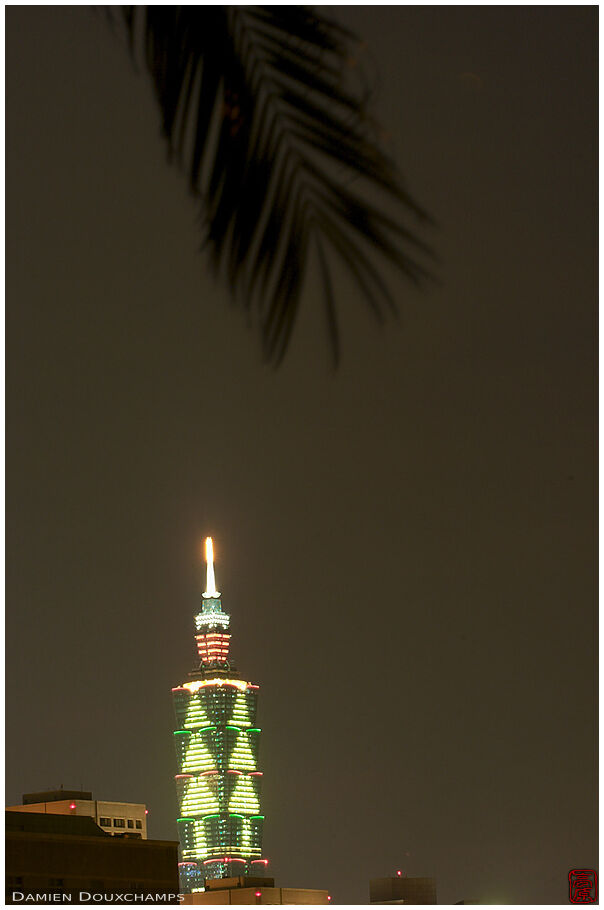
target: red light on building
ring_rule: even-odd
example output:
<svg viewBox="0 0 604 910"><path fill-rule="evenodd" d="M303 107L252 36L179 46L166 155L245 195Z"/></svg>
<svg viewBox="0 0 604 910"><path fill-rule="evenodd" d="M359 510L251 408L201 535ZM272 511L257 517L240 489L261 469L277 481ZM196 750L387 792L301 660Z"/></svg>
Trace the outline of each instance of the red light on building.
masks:
<svg viewBox="0 0 604 910"><path fill-rule="evenodd" d="M145 815L148 815L148 811L149 810L145 809Z"/></svg>
<svg viewBox="0 0 604 910"><path fill-rule="evenodd" d="M397 876L401 877L402 873L401 870L397 870Z"/></svg>
<svg viewBox="0 0 604 910"><path fill-rule="evenodd" d="M72 810L76 808L76 805L73 801L70 805L70 809L72 809Z"/></svg>

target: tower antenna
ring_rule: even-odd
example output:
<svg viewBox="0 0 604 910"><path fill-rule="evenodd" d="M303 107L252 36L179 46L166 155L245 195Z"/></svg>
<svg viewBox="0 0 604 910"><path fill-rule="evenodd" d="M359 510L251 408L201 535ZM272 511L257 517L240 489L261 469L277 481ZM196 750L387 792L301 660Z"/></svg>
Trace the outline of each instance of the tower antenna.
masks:
<svg viewBox="0 0 604 910"><path fill-rule="evenodd" d="M213 559L213 543L211 537L207 537L205 541L205 547L207 568L206 581L206 591L201 595L205 598L216 598L220 597L220 592L217 591L215 579Z"/></svg>

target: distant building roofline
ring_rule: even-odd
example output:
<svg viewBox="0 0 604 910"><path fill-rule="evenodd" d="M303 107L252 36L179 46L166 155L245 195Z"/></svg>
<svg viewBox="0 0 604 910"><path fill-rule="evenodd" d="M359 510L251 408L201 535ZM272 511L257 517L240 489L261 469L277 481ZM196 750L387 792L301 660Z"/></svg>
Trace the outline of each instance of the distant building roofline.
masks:
<svg viewBox="0 0 604 910"><path fill-rule="evenodd" d="M96 836L110 838L112 837L99 827L91 816L85 815L78 816L70 815L24 812L5 810L5 828L7 832L21 832L45 834L59 834L83 837Z"/></svg>
<svg viewBox="0 0 604 910"><path fill-rule="evenodd" d="M73 800L77 799L84 800L93 800L92 792L88 791L74 790L67 790L60 788L61 789L47 791L23 794L22 799L24 805L65 800Z"/></svg>

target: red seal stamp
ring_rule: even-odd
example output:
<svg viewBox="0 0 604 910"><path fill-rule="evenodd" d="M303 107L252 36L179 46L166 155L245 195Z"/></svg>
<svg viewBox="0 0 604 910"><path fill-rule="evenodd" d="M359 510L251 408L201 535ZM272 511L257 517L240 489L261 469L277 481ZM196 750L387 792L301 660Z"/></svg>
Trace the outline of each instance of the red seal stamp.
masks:
<svg viewBox="0 0 604 910"><path fill-rule="evenodd" d="M589 869L575 869L570 871L568 875L569 883L569 902L577 904L589 904L597 902L597 874L595 870Z"/></svg>

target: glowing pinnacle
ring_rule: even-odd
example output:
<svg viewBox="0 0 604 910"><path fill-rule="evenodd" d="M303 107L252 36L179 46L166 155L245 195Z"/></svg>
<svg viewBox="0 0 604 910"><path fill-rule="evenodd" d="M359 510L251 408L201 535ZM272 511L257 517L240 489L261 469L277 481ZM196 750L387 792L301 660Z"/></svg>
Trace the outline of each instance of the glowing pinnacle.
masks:
<svg viewBox="0 0 604 910"><path fill-rule="evenodd" d="M205 543L207 569L206 584L206 591L201 595L205 598L215 598L220 597L220 593L216 589L213 559L213 545L211 537L207 537Z"/></svg>

